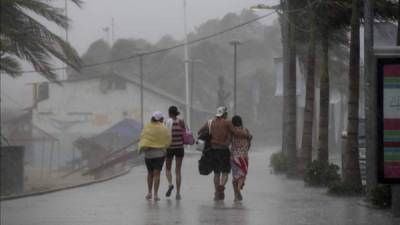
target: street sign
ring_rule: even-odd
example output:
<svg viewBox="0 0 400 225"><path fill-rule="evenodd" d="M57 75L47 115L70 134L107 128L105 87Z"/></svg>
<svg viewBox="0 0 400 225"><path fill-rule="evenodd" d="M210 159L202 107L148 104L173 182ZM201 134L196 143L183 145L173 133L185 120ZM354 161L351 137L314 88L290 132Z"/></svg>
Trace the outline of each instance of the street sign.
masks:
<svg viewBox="0 0 400 225"><path fill-rule="evenodd" d="M381 183L400 183L400 56L392 56L388 57L384 57L377 56L377 60L378 88L378 178Z"/></svg>

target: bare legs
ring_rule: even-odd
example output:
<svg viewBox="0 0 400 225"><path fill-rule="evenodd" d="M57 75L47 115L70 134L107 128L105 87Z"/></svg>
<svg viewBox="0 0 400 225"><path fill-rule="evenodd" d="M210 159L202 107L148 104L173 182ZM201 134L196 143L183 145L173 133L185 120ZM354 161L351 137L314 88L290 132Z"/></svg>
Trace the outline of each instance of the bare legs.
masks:
<svg viewBox="0 0 400 225"><path fill-rule="evenodd" d="M177 195L177 199L179 195L179 199L180 197L180 190L182 178L181 175L181 169L182 165L183 157L177 157L176 160L176 166L175 170L176 176Z"/></svg>
<svg viewBox="0 0 400 225"><path fill-rule="evenodd" d="M146 199L150 200L152 198L152 194L153 180L153 173L152 171L148 171L147 179L148 189L148 194L146 195Z"/></svg>
<svg viewBox="0 0 400 225"><path fill-rule="evenodd" d="M241 189L242 189L244 185L244 181L245 179L243 177L236 180L233 180L232 183L234 191L234 201L242 201Z"/></svg>
<svg viewBox="0 0 400 225"><path fill-rule="evenodd" d="M172 162L172 158L167 158L166 161L166 176L169 186L173 185L172 184L172 176L171 172Z"/></svg>
<svg viewBox="0 0 400 225"><path fill-rule="evenodd" d="M222 173L222 176L221 173L214 173L214 179L215 195L214 200L223 200L224 198L224 192L225 186L228 180L228 177L229 173L225 173L226 172Z"/></svg>
<svg viewBox="0 0 400 225"><path fill-rule="evenodd" d="M181 175L181 169L182 165L183 157L176 157L175 164L176 183L177 191L176 197L179 201L180 197L180 190L182 178ZM172 167L172 163L173 159L172 158L166 160L166 175L170 188L173 184L172 183L172 175L171 171Z"/></svg>
<svg viewBox="0 0 400 225"><path fill-rule="evenodd" d="M154 196L154 200L158 201L159 200L158 196L158 192L160 181L160 170L153 170L152 172L150 171L149 170L147 178L148 188L148 194L146 195L146 199L151 199L152 195L152 189L154 188L153 192Z"/></svg>

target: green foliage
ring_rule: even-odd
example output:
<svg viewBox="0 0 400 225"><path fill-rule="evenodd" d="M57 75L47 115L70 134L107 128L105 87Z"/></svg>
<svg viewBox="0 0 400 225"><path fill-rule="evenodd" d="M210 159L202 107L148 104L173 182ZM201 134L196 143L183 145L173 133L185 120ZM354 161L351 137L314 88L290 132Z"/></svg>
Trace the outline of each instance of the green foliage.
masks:
<svg viewBox="0 0 400 225"><path fill-rule="evenodd" d="M370 199L372 203L373 204L379 207L383 208L387 208L391 207L391 189L390 185L378 185L378 186L371 190L369 194Z"/></svg>
<svg viewBox="0 0 400 225"><path fill-rule="evenodd" d="M287 157L284 156L283 152L275 152L277 153L273 153L270 158L270 165L274 170L274 172L279 173L283 173L287 171L288 167L288 162Z"/></svg>
<svg viewBox="0 0 400 225"><path fill-rule="evenodd" d="M344 183L345 182L339 181L335 181L337 182L330 183L328 186L328 193L330 194L346 196L351 195L358 195L363 193L364 191L363 187L361 186L356 186Z"/></svg>
<svg viewBox="0 0 400 225"><path fill-rule="evenodd" d="M52 6L47 1L35 0L24 1L18 0L0 0L1 7L0 40L0 59L2 62L0 65L0 72L4 72L11 76L16 76L21 75L20 65L17 59L25 60L31 63L34 69L49 80L56 80L56 75L52 68L51 62L53 57L58 59L75 69L78 70L81 64L80 58L73 48L59 36L54 33L41 23L38 19L44 19L62 28L67 28L69 24L68 18L64 15L60 9ZM80 6L81 0L69 0Z"/></svg>
<svg viewBox="0 0 400 225"><path fill-rule="evenodd" d="M330 184L331 183L336 182L340 180L340 176L338 172L340 167L334 164L329 164L315 160L314 161L308 164L305 171L304 178L305 183L312 186L326 186Z"/></svg>

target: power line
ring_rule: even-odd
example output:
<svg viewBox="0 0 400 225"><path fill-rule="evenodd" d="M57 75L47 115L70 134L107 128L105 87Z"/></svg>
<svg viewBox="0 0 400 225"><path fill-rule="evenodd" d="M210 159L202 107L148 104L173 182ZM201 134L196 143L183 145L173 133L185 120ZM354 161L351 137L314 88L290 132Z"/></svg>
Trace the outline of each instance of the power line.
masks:
<svg viewBox="0 0 400 225"><path fill-rule="evenodd" d="M129 60L137 58L143 56L148 56L160 53L165 52L178 48L182 47L186 44L185 43L181 43L173 46L153 51L136 54L127 57L111 60L109 60L102 62L84 65L79 68L88 68L102 65L115 63ZM277 12L274 11L267 14L253 19L229 28L213 34L196 39L187 42L188 46L220 35L231 31L247 25L252 23L270 16ZM50 70L52 71L56 71L63 70L66 68L64 67L57 67L59 68L54 68ZM28 71L23 71L20 73L32 73L39 72L41 71L32 70Z"/></svg>
<svg viewBox="0 0 400 225"><path fill-rule="evenodd" d="M97 63L83 65L79 68L87 68L94 67L107 64L111 64L119 62L126 61L144 56L148 56L168 51L185 46L185 43L181 43L173 46L148 52L144 52L139 54L135 54L130 56L112 60L109 60ZM257 21L268 17L276 13L281 14L276 8L274 11L247 21L245 22L218 32L213 34L208 35L197 39L192 40L187 42L188 45L190 45L203 41L207 40L220 35L234 30L252 23ZM317 0L313 2L302 8L293 10L288 10L285 12L294 12L305 11L309 8L316 4L320 4L321 1ZM54 71L65 70L67 67L60 67L51 69L49 70ZM41 71L32 70L28 71L23 71L20 73L33 73Z"/></svg>

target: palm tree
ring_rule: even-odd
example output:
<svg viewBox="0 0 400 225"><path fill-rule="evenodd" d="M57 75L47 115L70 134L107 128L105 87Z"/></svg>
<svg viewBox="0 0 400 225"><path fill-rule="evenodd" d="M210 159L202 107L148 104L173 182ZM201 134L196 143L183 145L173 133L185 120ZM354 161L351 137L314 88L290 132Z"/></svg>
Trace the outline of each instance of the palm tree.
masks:
<svg viewBox="0 0 400 225"><path fill-rule="evenodd" d="M349 17L349 13L346 7L346 2L342 1L326 1L318 5L315 11L317 19L316 23L320 41L321 47L320 77L320 109L319 120L318 155L317 159L322 162L327 163L329 162L328 140L329 126L329 96L330 92L329 60L329 46L331 41L333 41L334 33L342 30L348 25Z"/></svg>
<svg viewBox="0 0 400 225"><path fill-rule="evenodd" d="M351 35L350 47L349 78L349 84L348 121L348 125L347 132L348 134L346 148L344 149L343 160L343 183L352 187L361 187L361 180L359 160L358 141L358 128L359 106L359 92L360 86L359 82L360 54L360 38L359 34L360 26L360 21L363 16L360 9L362 5L359 0L352 0ZM380 20L394 20L398 11L396 12L395 2L390 0L380 0L375 2L375 19Z"/></svg>
<svg viewBox="0 0 400 225"><path fill-rule="evenodd" d="M22 72L20 66L19 60L25 60L31 63L34 69L49 80L56 80L56 75L52 69L50 62L53 56L58 59L77 70L80 66L80 60L75 50L59 36L52 32L45 26L31 15L35 15L47 20L65 29L68 28L69 21L59 8L54 7L43 1L39 0L0 0L1 7L0 44L0 71L12 76L19 76ZM70 0L78 6L82 4L81 0Z"/></svg>
<svg viewBox="0 0 400 225"><path fill-rule="evenodd" d="M358 125L359 103L359 75L360 61L360 38L359 34L360 26L360 7L359 0L353 0L352 3L351 31L349 73L349 89L348 112L348 125L347 132L348 134L346 148L344 149L343 170L343 182L353 187L361 187L361 179L359 162L358 141Z"/></svg>
<svg viewBox="0 0 400 225"><path fill-rule="evenodd" d="M315 15L313 9L309 9L311 14L308 18L310 30L309 34L307 56L307 69L306 92L306 101L304 115L302 140L301 151L301 166L304 171L306 165L312 161L312 133L314 117L314 107L315 85L315 64L316 42Z"/></svg>
<svg viewBox="0 0 400 225"><path fill-rule="evenodd" d="M301 4L303 4L301 8L306 8L307 10L298 16L297 23L302 29L298 31L297 42L304 48L299 50L300 54L300 58L307 68L306 93L306 102L304 114L301 154L301 164L302 170L312 159L312 153L313 125L315 116L314 111L315 80L316 58L316 45L318 40L321 44L325 38L325 60L323 66L319 66L320 68L324 68L325 75L329 79L328 70L338 75L337 68L329 69L329 65L329 64L334 63L336 64L343 60L341 51L337 51L347 45L347 35L346 30L341 28L341 25L335 25L336 18L334 16L328 17L322 15L321 10L328 8L323 6L326 2L315 3L314 1L310 0ZM329 97L329 90L325 89L326 91L322 93L322 96ZM330 46L334 46L332 54L331 52L332 57L329 57ZM327 146L328 139L328 135L326 135L324 140ZM330 32L329 35L322 36L323 32ZM329 9L334 6L337 8L339 7L329 3ZM338 19L339 23L341 24L345 21ZM322 56L322 51L317 55ZM328 82L324 85L329 87ZM327 150L326 153L323 157L327 157ZM326 31L321 28L327 28L327 31ZM325 124L327 125L328 121L326 119ZM319 60L319 64L324 61ZM329 101L325 99L325 104ZM327 114L329 112L325 111L323 113ZM330 13L335 11L329 11ZM328 25L332 23L334 25ZM322 67L327 65L328 67ZM334 65L336 68L338 65Z"/></svg>
<svg viewBox="0 0 400 225"><path fill-rule="evenodd" d="M289 175L295 175L297 167L296 168L297 160L297 107L296 84L296 60L297 56L296 49L296 44L295 40L296 36L295 23L296 19L294 10L298 7L295 4L295 0L289 0L287 1L289 12L287 13L288 29L288 48L289 46L288 55L288 76L286 80L287 84L287 102L283 103L286 104L287 116L288 116L286 126L287 155L286 156L288 160L289 165Z"/></svg>

